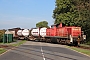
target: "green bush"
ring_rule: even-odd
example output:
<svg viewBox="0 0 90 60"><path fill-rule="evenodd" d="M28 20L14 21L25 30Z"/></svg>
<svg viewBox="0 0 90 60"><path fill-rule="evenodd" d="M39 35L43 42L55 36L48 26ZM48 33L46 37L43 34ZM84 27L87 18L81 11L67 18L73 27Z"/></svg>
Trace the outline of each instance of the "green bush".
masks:
<svg viewBox="0 0 90 60"><path fill-rule="evenodd" d="M85 44L90 45L90 41L89 41Z"/></svg>
<svg viewBox="0 0 90 60"><path fill-rule="evenodd" d="M0 43L3 39L3 36L1 34L0 37Z"/></svg>
<svg viewBox="0 0 90 60"><path fill-rule="evenodd" d="M87 45L90 45L90 36L89 38L90 35L89 35L86 42Z"/></svg>
<svg viewBox="0 0 90 60"><path fill-rule="evenodd" d="M5 30L0 30L0 43L3 39L3 36L5 32Z"/></svg>

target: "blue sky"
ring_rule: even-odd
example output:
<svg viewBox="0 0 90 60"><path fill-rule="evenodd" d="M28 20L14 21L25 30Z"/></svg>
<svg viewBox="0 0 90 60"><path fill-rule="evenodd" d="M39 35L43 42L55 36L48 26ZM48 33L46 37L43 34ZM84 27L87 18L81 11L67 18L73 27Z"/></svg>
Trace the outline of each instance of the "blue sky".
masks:
<svg viewBox="0 0 90 60"><path fill-rule="evenodd" d="M28 29L36 27L36 23L45 20L43 21L47 21L49 26L53 24L54 23L54 19L52 18L54 7L55 9L55 0L0 0L0 29L6 29L18 27L24 28L28 28Z"/></svg>

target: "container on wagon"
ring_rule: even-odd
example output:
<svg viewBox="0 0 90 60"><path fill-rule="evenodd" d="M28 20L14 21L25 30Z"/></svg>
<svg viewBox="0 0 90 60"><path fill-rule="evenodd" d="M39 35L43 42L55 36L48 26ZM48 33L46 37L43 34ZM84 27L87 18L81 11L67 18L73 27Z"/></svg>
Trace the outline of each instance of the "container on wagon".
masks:
<svg viewBox="0 0 90 60"><path fill-rule="evenodd" d="M39 36L39 28L33 28L31 32L32 35L35 36Z"/></svg>
<svg viewBox="0 0 90 60"><path fill-rule="evenodd" d="M46 35L46 29L48 28L43 27L45 28L41 28L40 31L40 35L41 37L45 37Z"/></svg>
<svg viewBox="0 0 90 60"><path fill-rule="evenodd" d="M24 29L22 32L22 35L26 37L29 35L29 30L28 29Z"/></svg>
<svg viewBox="0 0 90 60"><path fill-rule="evenodd" d="M17 33L17 35L22 36L22 30L18 30Z"/></svg>

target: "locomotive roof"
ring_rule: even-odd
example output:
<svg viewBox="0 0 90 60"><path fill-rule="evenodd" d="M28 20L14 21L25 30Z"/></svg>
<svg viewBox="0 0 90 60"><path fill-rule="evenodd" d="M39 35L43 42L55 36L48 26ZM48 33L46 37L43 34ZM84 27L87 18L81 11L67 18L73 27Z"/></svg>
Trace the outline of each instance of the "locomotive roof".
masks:
<svg viewBox="0 0 90 60"><path fill-rule="evenodd" d="M55 24L51 25L51 27L54 26L58 27L60 24L62 24L62 26L67 26L63 23L57 23L59 24Z"/></svg>

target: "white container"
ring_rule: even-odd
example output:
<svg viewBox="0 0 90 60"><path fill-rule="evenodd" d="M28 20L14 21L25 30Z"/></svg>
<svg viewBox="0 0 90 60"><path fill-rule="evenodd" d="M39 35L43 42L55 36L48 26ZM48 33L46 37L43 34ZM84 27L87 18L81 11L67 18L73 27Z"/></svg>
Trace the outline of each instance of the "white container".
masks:
<svg viewBox="0 0 90 60"><path fill-rule="evenodd" d="M46 29L48 28L43 27L45 28L41 28L40 31L40 36L44 37L45 35L46 37Z"/></svg>
<svg viewBox="0 0 90 60"><path fill-rule="evenodd" d="M26 37L29 35L29 30L28 29L24 29L22 32L22 35Z"/></svg>
<svg viewBox="0 0 90 60"><path fill-rule="evenodd" d="M22 36L22 30L18 30L17 33L17 35Z"/></svg>
<svg viewBox="0 0 90 60"><path fill-rule="evenodd" d="M39 36L39 28L33 28L31 32L32 35L35 36Z"/></svg>

